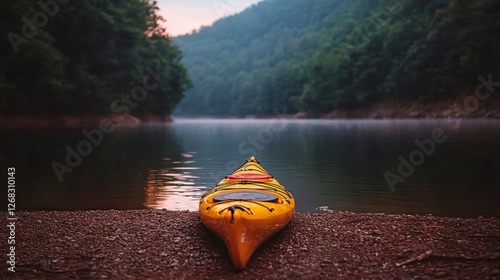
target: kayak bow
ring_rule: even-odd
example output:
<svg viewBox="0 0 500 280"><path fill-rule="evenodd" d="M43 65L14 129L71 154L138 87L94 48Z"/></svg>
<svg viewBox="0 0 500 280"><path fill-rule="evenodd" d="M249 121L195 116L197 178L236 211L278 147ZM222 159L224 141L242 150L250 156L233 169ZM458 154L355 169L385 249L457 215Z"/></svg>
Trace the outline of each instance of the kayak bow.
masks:
<svg viewBox="0 0 500 280"><path fill-rule="evenodd" d="M226 245L233 264L236 269L244 269L255 250L265 241L286 226L293 216L295 204L292 194L285 189L270 173L263 168L255 157L251 157L245 163L203 195L200 201L199 211L201 219L205 226L220 237Z"/></svg>

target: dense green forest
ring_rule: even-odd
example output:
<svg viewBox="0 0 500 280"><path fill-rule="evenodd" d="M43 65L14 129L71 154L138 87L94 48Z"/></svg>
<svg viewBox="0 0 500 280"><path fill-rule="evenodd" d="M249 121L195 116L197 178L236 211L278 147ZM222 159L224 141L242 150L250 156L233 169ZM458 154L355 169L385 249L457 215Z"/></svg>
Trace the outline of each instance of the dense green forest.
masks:
<svg viewBox="0 0 500 280"><path fill-rule="evenodd" d="M183 64L187 67L193 85L174 113L189 115L223 115L272 114L273 110L286 107L289 113L300 111L323 113L338 108L357 108L385 100L431 102L444 99L476 86L478 75L491 75L497 82L500 71L500 0L424 0L420 1L402 0L268 0L255 5L239 14L219 20L215 24L188 35L173 38L183 52Z"/></svg>
<svg viewBox="0 0 500 280"><path fill-rule="evenodd" d="M0 27L2 36L0 50L0 114L25 113L39 115L122 113L127 109L132 113L168 114L182 98L184 92L190 85L185 68L180 64L181 52L164 34L156 3L148 0L107 0L85 1L51 0L40 1L34 0L1 0L0 5Z"/></svg>

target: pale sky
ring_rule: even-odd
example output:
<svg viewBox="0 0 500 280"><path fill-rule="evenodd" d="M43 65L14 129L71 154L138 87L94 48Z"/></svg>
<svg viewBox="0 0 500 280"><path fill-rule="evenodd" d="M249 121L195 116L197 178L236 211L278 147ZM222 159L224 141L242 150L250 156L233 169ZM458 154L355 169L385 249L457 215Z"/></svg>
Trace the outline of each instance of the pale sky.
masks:
<svg viewBox="0 0 500 280"><path fill-rule="evenodd" d="M158 6L160 10L159 14L167 20L166 27L169 36L173 37L189 33L194 29L197 29L203 25L210 25L219 18L240 12L246 8L264 0L157 0Z"/></svg>

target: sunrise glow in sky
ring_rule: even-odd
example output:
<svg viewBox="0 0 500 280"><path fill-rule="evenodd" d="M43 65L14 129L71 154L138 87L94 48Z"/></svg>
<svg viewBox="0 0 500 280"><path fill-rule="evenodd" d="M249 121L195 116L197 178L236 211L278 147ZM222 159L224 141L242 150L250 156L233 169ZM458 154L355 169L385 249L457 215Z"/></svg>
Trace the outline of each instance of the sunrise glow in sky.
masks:
<svg viewBox="0 0 500 280"><path fill-rule="evenodd" d="M173 37L189 33L193 30L198 29L203 25L207 26L212 24L216 20L226 16L238 13L242 11L246 8L264 0L157 0L158 6L160 10L159 14L167 20L165 24L168 34Z"/></svg>

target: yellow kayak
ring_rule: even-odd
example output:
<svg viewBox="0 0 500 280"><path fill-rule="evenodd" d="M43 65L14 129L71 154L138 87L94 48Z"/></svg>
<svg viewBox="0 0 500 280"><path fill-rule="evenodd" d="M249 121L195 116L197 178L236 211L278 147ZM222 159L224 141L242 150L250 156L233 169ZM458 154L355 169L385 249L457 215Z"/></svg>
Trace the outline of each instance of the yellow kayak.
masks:
<svg viewBox="0 0 500 280"><path fill-rule="evenodd" d="M285 189L272 175L263 168L255 157L251 157L245 163L203 195L200 201L199 211L201 219L205 226L220 237L226 245L233 264L236 269L244 269L255 250L265 241L286 226L293 216L295 204L292 194Z"/></svg>

